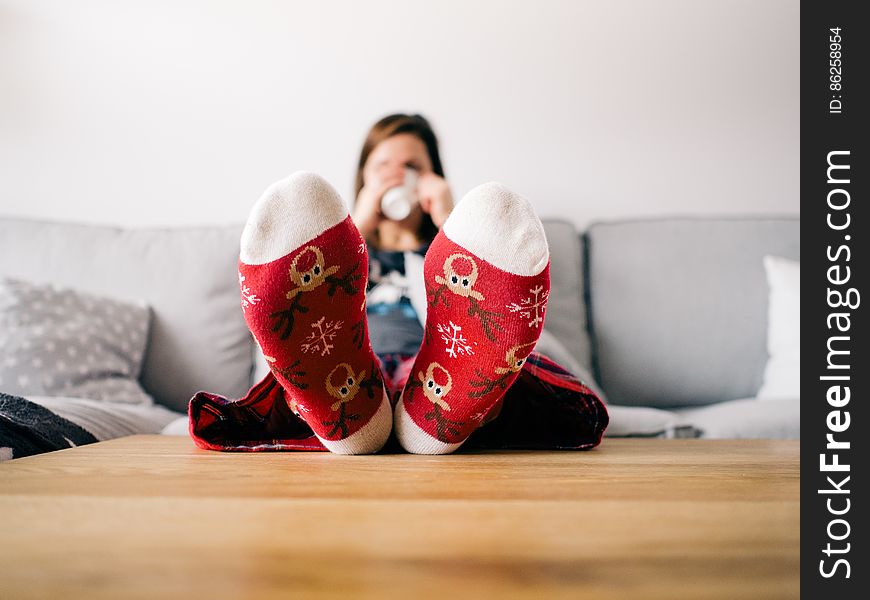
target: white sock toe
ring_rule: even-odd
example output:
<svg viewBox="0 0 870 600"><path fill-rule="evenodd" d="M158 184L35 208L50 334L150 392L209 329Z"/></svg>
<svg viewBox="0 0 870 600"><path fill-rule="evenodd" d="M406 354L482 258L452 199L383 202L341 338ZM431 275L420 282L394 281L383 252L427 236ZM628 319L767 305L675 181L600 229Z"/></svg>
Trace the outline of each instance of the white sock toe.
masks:
<svg viewBox="0 0 870 600"><path fill-rule="evenodd" d="M250 265L264 264L282 257L347 218L348 214L347 208L334 188L317 174L299 171L269 186L256 203L250 213L241 237L240 261Z"/></svg>
<svg viewBox="0 0 870 600"><path fill-rule="evenodd" d="M463 444L465 440L455 443L445 443L433 437L418 426L407 413L404 407L404 398L397 405L395 409L393 426L398 440L404 449L408 452L416 454L446 454L454 452Z"/></svg>
<svg viewBox="0 0 870 600"><path fill-rule="evenodd" d="M360 429L346 438L339 440L333 441L317 436L321 443L330 451L334 453L347 455L358 454L371 454L377 452L385 445L393 426L393 418L392 409L387 392L383 391L381 404L376 412L369 421Z"/></svg>
<svg viewBox="0 0 870 600"><path fill-rule="evenodd" d="M517 275L532 276L541 272L549 262L549 252L543 226L528 200L499 183L489 182L478 186L468 192L456 206L444 224L443 231L449 239L500 269Z"/></svg>

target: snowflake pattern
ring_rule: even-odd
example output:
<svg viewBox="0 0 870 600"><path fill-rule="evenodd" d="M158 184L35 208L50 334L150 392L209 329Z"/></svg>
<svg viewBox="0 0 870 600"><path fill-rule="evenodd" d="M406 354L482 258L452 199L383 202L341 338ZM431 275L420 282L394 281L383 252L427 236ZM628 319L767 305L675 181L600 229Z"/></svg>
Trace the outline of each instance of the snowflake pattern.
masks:
<svg viewBox="0 0 870 600"><path fill-rule="evenodd" d="M250 288L244 284L245 278L241 273L238 274L242 297L241 305L244 312L248 307L258 303L262 300L251 292Z"/></svg>
<svg viewBox="0 0 870 600"><path fill-rule="evenodd" d="M468 356L474 354L473 349L469 342L461 332L461 328L449 320L449 325L437 324L437 331L441 334L441 338L447 347L446 351L449 356L455 358L458 356Z"/></svg>
<svg viewBox="0 0 870 600"><path fill-rule="evenodd" d="M321 317L319 320L311 324L313 330L306 338L306 342L301 345L303 353L313 353L320 352L321 357L328 355L335 345L329 343L337 336L337 332L343 324L343 321L332 321L326 322L325 317Z"/></svg>
<svg viewBox="0 0 870 600"><path fill-rule="evenodd" d="M519 304L515 303L511 303L505 306L511 313L518 313L523 318L530 319L528 323L528 327L535 327L543 322L547 302L549 295L549 291L544 291L543 286L539 286L529 290L531 296L521 300Z"/></svg>

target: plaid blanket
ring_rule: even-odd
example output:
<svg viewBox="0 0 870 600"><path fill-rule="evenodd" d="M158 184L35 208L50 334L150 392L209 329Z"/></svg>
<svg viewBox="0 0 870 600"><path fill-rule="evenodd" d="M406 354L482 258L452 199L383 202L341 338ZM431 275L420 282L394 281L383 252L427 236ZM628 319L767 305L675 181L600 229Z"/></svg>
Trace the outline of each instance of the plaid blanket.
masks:
<svg viewBox="0 0 870 600"><path fill-rule="evenodd" d="M464 445L463 449L589 449L599 444L609 420L604 404L590 388L559 365L541 354L532 353L516 380L489 414L488 421L474 432ZM189 433L198 446L205 449L227 451L322 451L326 450L304 421L289 409L290 398L270 373L241 399L233 400L205 392L195 394L189 405ZM393 404L397 402L402 388L410 372L413 357L386 357L383 362ZM392 438L382 452L401 451L396 439Z"/></svg>

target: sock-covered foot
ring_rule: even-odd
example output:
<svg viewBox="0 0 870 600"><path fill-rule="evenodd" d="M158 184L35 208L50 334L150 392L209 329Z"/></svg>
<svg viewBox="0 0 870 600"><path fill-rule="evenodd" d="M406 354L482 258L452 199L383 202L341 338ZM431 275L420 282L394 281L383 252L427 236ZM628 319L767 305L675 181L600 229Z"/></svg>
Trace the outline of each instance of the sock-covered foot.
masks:
<svg viewBox="0 0 870 600"><path fill-rule="evenodd" d="M339 454L376 453L384 444L392 428L392 416L379 365L370 345L365 314L365 290L367 281L368 259L365 244L336 191L319 176L298 172L270 186L252 209L241 238L239 277L245 319L279 382L293 399L290 408L305 420L327 449Z"/></svg>
<svg viewBox="0 0 870 600"><path fill-rule="evenodd" d="M488 183L471 190L458 204L429 248L425 259L424 274L427 291L427 312L424 341L395 412L396 434L403 447L410 452L432 454L448 453L456 450L480 424L517 376L540 336L549 290L549 254L543 227L528 201L498 183Z"/></svg>

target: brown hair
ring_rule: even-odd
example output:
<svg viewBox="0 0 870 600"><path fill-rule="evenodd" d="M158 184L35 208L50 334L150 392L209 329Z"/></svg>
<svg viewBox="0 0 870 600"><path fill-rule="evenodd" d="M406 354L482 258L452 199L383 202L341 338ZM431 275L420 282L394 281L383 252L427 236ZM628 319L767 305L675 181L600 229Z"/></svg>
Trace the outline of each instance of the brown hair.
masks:
<svg viewBox="0 0 870 600"><path fill-rule="evenodd" d="M373 149L381 142L397 134L408 133L418 138L424 143L435 174L444 177L444 172L439 153L437 138L430 124L422 115L396 113L382 118L372 126L367 135L361 151L355 181L355 199L364 185L363 171L366 163ZM428 214L424 214L420 229L421 237L427 241L432 241L439 230Z"/></svg>

